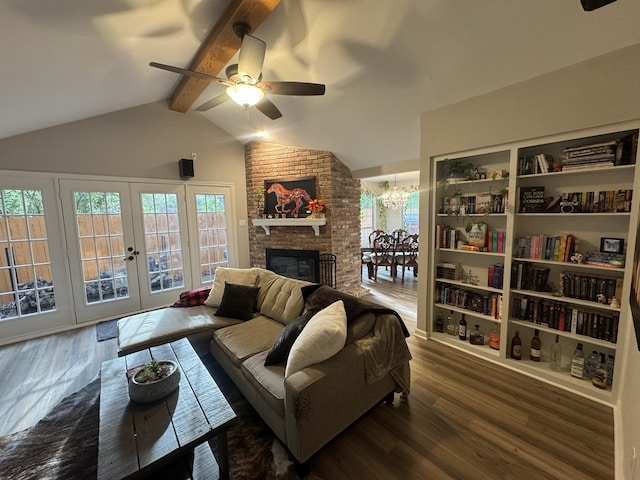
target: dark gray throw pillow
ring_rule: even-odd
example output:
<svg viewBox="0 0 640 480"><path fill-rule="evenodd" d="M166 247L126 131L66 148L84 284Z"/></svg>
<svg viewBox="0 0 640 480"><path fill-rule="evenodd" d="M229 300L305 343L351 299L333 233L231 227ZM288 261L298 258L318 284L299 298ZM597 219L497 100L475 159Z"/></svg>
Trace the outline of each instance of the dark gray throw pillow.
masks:
<svg viewBox="0 0 640 480"><path fill-rule="evenodd" d="M310 310L305 312L299 317L287 324L280 333L271 348L265 359L264 365L267 366L286 362L293 344L308 322L318 310Z"/></svg>
<svg viewBox="0 0 640 480"><path fill-rule="evenodd" d="M237 319L245 321L251 319L257 303L258 293L261 287L255 287L225 282L225 287L220 305L214 315Z"/></svg>

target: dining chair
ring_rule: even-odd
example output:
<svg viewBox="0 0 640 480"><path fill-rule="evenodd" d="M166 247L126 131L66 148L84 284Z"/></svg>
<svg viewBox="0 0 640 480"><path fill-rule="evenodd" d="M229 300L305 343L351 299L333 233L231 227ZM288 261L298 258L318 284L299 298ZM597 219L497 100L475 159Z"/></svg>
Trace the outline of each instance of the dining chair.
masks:
<svg viewBox="0 0 640 480"><path fill-rule="evenodd" d="M373 241L378 235L386 233L384 230L376 229L371 232L368 237L369 247L368 249L362 248L361 251L361 264L367 266L368 279L373 279L373 263L371 257L372 255Z"/></svg>
<svg viewBox="0 0 640 480"><path fill-rule="evenodd" d="M384 233L374 238L373 243L373 251L371 257L373 268L373 280L377 281L378 268L381 266L389 267L391 270L391 275L394 282L395 282L395 254L396 244L392 235Z"/></svg>
<svg viewBox="0 0 640 480"><path fill-rule="evenodd" d="M413 234L405 237L396 249L395 254L395 266L396 272L398 267L402 267L402 282L404 282L405 273L405 269L413 267L414 277L417 276L418 268L418 258L419 236L418 234Z"/></svg>

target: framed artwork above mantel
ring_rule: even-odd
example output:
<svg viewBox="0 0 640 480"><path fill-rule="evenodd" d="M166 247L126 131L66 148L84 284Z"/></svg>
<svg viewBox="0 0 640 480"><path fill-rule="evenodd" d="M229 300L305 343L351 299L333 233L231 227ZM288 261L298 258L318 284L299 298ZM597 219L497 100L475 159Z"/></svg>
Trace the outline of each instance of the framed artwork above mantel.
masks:
<svg viewBox="0 0 640 480"><path fill-rule="evenodd" d="M267 218L306 218L309 214L307 211L307 206L311 200L315 199L315 188L316 176L306 176L308 177L288 178L269 180L265 180L264 184L265 198L265 214Z"/></svg>

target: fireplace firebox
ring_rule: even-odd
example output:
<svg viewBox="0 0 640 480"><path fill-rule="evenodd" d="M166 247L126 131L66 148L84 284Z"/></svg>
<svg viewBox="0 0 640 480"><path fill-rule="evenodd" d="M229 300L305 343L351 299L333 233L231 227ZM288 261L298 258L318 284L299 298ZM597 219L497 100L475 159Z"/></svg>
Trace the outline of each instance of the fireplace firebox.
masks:
<svg viewBox="0 0 640 480"><path fill-rule="evenodd" d="M319 259L320 255L318 250L286 249L280 249L266 248L266 268L274 272L284 276L316 283L320 283L320 278Z"/></svg>

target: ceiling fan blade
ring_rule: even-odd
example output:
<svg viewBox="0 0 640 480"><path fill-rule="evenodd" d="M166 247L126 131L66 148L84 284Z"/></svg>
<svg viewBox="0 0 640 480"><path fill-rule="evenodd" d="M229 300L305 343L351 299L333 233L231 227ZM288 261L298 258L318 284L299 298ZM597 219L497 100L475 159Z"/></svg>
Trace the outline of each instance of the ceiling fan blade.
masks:
<svg viewBox="0 0 640 480"><path fill-rule="evenodd" d="M209 81L211 82L220 83L225 85L229 85L229 82L227 80L204 73L181 68L159 63L155 62L150 62L150 66L161 69L180 74Z"/></svg>
<svg viewBox="0 0 640 480"><path fill-rule="evenodd" d="M282 117L282 114L276 106L269 100L264 96L255 106L257 109L271 119L274 120Z"/></svg>
<svg viewBox="0 0 640 480"><path fill-rule="evenodd" d="M265 90L265 92L271 94L308 96L315 95L324 95L326 88L324 84L301 82L278 81L270 82L260 82L257 86Z"/></svg>
<svg viewBox="0 0 640 480"><path fill-rule="evenodd" d="M229 97L225 92L213 98L199 106L194 110L199 111L206 111L223 103L229 99Z"/></svg>
<svg viewBox="0 0 640 480"><path fill-rule="evenodd" d="M245 34L242 38L242 43L239 54L238 63L238 69L241 76L246 74L256 81L260 76L264 60L266 48L266 43L262 40L249 34Z"/></svg>

